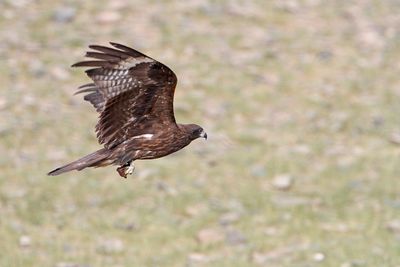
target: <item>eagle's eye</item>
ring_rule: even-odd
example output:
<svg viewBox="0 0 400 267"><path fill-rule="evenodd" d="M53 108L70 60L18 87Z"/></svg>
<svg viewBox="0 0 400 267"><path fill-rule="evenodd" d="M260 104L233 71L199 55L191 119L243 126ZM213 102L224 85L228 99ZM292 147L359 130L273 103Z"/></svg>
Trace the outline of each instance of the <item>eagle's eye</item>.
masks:
<svg viewBox="0 0 400 267"><path fill-rule="evenodd" d="M193 132L193 135L197 137L199 137L202 131L204 131L200 128L197 128L199 129L195 129Z"/></svg>
<svg viewBox="0 0 400 267"><path fill-rule="evenodd" d="M198 128L194 130L193 134L194 138L198 138L201 137L207 139L207 135L205 131L203 130L205 129L199 128Z"/></svg>

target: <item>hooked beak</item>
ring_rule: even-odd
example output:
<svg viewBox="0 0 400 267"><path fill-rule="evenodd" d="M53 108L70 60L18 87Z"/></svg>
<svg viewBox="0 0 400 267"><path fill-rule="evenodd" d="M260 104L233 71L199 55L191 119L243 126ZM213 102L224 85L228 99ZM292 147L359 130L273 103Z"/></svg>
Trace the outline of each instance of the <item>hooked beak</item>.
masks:
<svg viewBox="0 0 400 267"><path fill-rule="evenodd" d="M204 131L202 131L200 135L200 137L202 137L207 140L207 133Z"/></svg>

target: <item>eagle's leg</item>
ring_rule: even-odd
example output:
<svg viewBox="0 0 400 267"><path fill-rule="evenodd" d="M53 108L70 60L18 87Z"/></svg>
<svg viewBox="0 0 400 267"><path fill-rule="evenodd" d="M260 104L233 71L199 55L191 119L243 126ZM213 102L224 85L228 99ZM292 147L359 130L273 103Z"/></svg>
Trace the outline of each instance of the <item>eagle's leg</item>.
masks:
<svg viewBox="0 0 400 267"><path fill-rule="evenodd" d="M117 171L121 177L127 178L127 175L131 175L133 172L135 168L133 161L130 161L117 168Z"/></svg>
<svg viewBox="0 0 400 267"><path fill-rule="evenodd" d="M133 171L134 173L135 167L133 163L133 161L130 161L129 164L128 168L126 170L126 174L128 175L132 175Z"/></svg>

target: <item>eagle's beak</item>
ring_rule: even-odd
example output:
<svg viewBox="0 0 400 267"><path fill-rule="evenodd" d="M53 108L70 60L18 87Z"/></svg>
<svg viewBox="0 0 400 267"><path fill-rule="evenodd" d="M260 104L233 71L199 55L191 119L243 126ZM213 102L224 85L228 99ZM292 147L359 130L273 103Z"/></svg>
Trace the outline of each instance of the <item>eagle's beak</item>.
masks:
<svg viewBox="0 0 400 267"><path fill-rule="evenodd" d="M202 131L200 135L200 137L202 137L207 140L207 133L204 131Z"/></svg>

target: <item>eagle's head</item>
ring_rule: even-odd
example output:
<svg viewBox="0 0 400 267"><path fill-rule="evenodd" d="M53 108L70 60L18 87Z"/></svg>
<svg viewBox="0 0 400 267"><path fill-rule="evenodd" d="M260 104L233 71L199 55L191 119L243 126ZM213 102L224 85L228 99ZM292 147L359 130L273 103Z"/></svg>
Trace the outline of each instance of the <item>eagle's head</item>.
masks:
<svg viewBox="0 0 400 267"><path fill-rule="evenodd" d="M194 140L201 137L207 139L207 134L201 126L194 124L187 124L186 126L185 124L185 129L189 136L191 140Z"/></svg>

